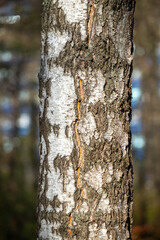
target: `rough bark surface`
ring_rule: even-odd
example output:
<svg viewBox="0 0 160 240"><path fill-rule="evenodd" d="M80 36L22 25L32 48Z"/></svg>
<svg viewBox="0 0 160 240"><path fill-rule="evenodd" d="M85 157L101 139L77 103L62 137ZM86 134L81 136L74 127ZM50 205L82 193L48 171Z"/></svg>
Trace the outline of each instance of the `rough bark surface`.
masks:
<svg viewBox="0 0 160 240"><path fill-rule="evenodd" d="M40 86L40 154L41 158L40 165L38 223L39 224L38 239L49 240L57 239L90 240L100 239L107 240L115 239L120 240L131 239L132 211L132 176L131 137L129 124L131 116L131 85L130 80L132 65L132 43L133 19L135 0L129 0L45 0L42 19L42 48L41 69L39 74Z"/></svg>

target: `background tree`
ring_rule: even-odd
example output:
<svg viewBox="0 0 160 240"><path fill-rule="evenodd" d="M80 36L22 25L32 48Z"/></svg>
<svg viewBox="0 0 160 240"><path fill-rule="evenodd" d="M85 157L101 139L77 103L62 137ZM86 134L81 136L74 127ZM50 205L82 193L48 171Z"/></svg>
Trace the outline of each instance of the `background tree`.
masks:
<svg viewBox="0 0 160 240"><path fill-rule="evenodd" d="M147 239L147 236L152 236L151 239L159 239L159 232L160 204L159 206L160 198L160 155L159 148L160 136L159 132L160 126L160 107L159 103L160 97L160 84L159 80L160 73L159 69L160 63L160 48L159 44L160 34L159 28L160 16L159 0L155 0L151 1L144 0L140 1L137 1L136 8L134 34L135 51L134 66L134 72L138 70L140 73L141 77L139 86L135 85L135 87L141 89L141 94L136 110L133 106L132 119L132 123L134 124L135 132L132 130L133 147L134 163L134 170L135 174L134 181L134 224L135 226L133 238L140 240L144 238ZM132 88L134 91L134 81L136 84L137 76L132 83ZM134 147L134 139L138 142L136 149ZM142 144L138 143L142 142Z"/></svg>
<svg viewBox="0 0 160 240"><path fill-rule="evenodd" d="M129 123L131 114L131 86L130 82L132 59L132 45L133 17L135 0L111 1L94 1L53 0L44 2L42 22L42 47L41 70L39 75L40 83L40 98L41 104L40 115L41 145L40 149L41 159L40 165L39 196L39 239L131 239L130 229L132 220L132 166L130 142L131 142Z"/></svg>

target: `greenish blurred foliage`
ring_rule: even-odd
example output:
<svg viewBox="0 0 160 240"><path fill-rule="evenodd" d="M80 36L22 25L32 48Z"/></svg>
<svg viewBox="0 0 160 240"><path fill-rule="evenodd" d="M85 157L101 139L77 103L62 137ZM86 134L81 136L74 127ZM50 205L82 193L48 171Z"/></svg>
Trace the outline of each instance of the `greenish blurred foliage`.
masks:
<svg viewBox="0 0 160 240"><path fill-rule="evenodd" d="M0 190L2 195L0 199L0 212L1 210L0 219L0 239L31 239L36 239L36 210L37 200L36 185L28 186L27 179L24 178L25 174L25 165L21 156L20 149L17 149L12 152L12 156L8 156L9 160L5 155L3 160L7 161L8 159L8 164L11 164L11 169L7 171L0 171ZM35 160L35 156L31 155L28 148L28 151L25 152L28 157ZM28 160L26 164L32 164ZM24 151L25 147L21 146L23 151ZM26 148L29 146L25 143ZM13 160L15 156L15 160Z"/></svg>
<svg viewBox="0 0 160 240"><path fill-rule="evenodd" d="M16 174L17 178L14 178L15 183L15 189L9 175L1 173L0 178L0 188L3 193L3 197L0 198L0 207L1 211L0 218L0 240L11 239L22 239L26 240L31 239L36 239L36 211L35 213L36 205L36 194L35 190L28 189L28 191L22 183L23 179L22 175L19 179L20 174L17 174L19 172L24 168L20 166L16 170Z"/></svg>
<svg viewBox="0 0 160 240"><path fill-rule="evenodd" d="M5 28L5 29L7 33L4 38L5 39L1 39L0 46L1 46L1 50L3 50L8 49L6 50L22 53L33 55L35 52L39 51L40 47L40 30L41 26L40 23L41 7L42 9L41 1L37 0L33 0L25 1L21 0L17 0L15 5L14 8L15 13L20 15L21 19L20 21L13 25L14 24L1 24L1 28ZM8 1L5 1L5 2L7 6ZM25 9L28 7L30 9ZM25 3L24 7L23 3ZM15 1L10 1L13 2Z"/></svg>

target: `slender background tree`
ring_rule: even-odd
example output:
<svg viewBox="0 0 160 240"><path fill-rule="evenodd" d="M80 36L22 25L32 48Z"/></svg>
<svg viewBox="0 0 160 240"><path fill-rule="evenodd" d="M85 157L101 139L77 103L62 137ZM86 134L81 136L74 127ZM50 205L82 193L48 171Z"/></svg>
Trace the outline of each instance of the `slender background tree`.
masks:
<svg viewBox="0 0 160 240"><path fill-rule="evenodd" d="M131 114L131 86L130 79L132 67L133 51L132 43L133 23L133 17L135 4L135 0L119 0L115 1L109 0L96 1L80 0L52 0L43 2L42 33L42 44L41 69L39 74L40 86L40 153L41 157L40 166L38 218L39 230L39 239L131 239L132 211L132 175L131 138L129 125Z"/></svg>

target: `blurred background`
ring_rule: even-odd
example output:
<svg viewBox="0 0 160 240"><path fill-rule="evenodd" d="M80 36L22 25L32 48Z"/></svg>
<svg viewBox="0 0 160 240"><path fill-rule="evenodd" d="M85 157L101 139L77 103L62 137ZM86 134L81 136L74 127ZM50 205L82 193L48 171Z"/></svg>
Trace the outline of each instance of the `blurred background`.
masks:
<svg viewBox="0 0 160 240"><path fill-rule="evenodd" d="M38 151L38 85L37 73L39 72L40 58L40 25L41 1L37 0L1 0L0 3L0 240L29 240L36 239L36 217L38 164L39 160ZM133 240L156 240L160 239L160 132L160 8L159 0L137 0L135 16L134 43L135 54L134 63L134 70L132 76L132 88L133 101L132 99L133 110L131 126L134 163L134 217Z"/></svg>
<svg viewBox="0 0 160 240"><path fill-rule="evenodd" d="M37 74L39 70L40 54L40 25L41 1L37 0L0 0L0 240L29 240L36 239L36 226L37 176L39 156L38 155L38 83Z"/></svg>

